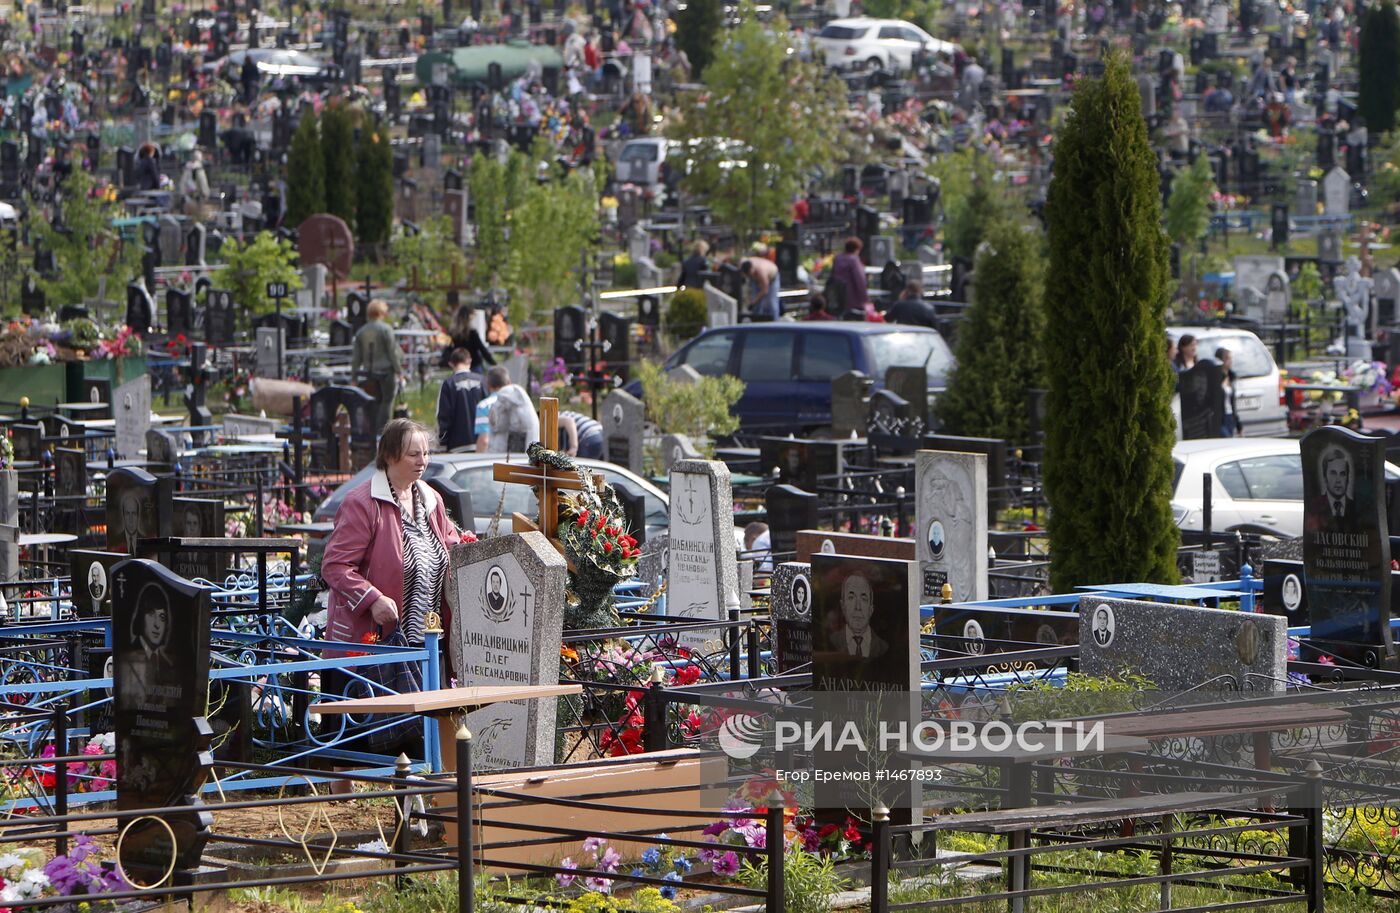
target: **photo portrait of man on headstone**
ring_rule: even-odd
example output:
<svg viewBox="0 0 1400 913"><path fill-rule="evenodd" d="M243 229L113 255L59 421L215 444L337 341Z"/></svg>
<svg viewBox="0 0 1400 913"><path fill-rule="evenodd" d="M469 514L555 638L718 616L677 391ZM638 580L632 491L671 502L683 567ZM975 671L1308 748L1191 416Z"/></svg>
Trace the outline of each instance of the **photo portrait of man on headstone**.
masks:
<svg viewBox="0 0 1400 913"><path fill-rule="evenodd" d="M1107 646L1113 638L1113 621L1111 611L1105 606L1099 606L1095 612L1093 622L1093 636L1096 643L1100 646Z"/></svg>
<svg viewBox="0 0 1400 913"><path fill-rule="evenodd" d="M108 584L106 570L100 561L94 561L89 567L87 575L87 591L89 599L86 608L86 613L90 618L100 614L100 608L107 594Z"/></svg>
<svg viewBox="0 0 1400 913"><path fill-rule="evenodd" d="M140 534L141 516L141 506L139 497L136 492L128 492L122 496L121 505L122 530L124 543L124 549L127 554L137 555L137 540Z"/></svg>
<svg viewBox="0 0 1400 913"><path fill-rule="evenodd" d="M870 659L879 658L888 651L888 643L877 635L871 627L871 621L875 610L873 589L869 581L861 574L853 574L845 580L842 590L841 608L844 625L844 635L841 641L841 647L849 656Z"/></svg>
<svg viewBox="0 0 1400 913"><path fill-rule="evenodd" d="M1308 513L1325 518L1324 523L1330 528L1355 528L1358 520L1354 495L1354 469L1351 456L1343 448L1334 446L1324 450L1319 458L1317 468L1322 496L1314 498L1312 504L1308 505Z"/></svg>
<svg viewBox="0 0 1400 913"><path fill-rule="evenodd" d="M168 598L165 591L157 584L147 584L139 594L131 628L129 632L131 648L126 654L124 674L126 682L138 696L150 695L156 685L171 678L174 670L173 660L168 651L171 619Z"/></svg>

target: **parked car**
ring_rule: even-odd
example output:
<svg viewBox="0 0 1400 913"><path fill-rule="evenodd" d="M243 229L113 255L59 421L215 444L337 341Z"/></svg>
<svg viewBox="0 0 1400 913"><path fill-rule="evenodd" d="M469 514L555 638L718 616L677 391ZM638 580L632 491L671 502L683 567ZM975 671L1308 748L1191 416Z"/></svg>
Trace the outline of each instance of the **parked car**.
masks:
<svg viewBox="0 0 1400 913"><path fill-rule="evenodd" d="M1212 477L1212 530L1236 531L1282 537L1297 537L1303 535L1303 471L1298 439L1262 438L1258 439L1207 439L1178 442L1173 449L1174 477L1172 506L1176 524L1185 531L1203 530L1203 477L1208 472ZM1385 469L1388 489L1400 481L1400 468L1388 462Z"/></svg>
<svg viewBox="0 0 1400 913"><path fill-rule="evenodd" d="M954 363L950 348L938 332L929 328L858 322L825 321L806 323L783 322L746 324L708 330L678 349L664 364L666 371L687 364L703 376L733 375L745 382L745 391L734 410L744 431L808 432L831 423L831 380L848 371L857 370L874 379L876 389L880 388L889 366L926 366L930 392L941 390ZM640 383L634 382L626 389L640 397Z"/></svg>
<svg viewBox="0 0 1400 913"><path fill-rule="evenodd" d="M898 72L913 69L915 56L953 55L957 45L934 38L914 24L900 20L858 17L830 21L815 37L815 45L827 66L839 69L862 68Z"/></svg>
<svg viewBox="0 0 1400 913"><path fill-rule="evenodd" d="M506 460L502 454L452 453L434 453L424 474L424 478L448 479L470 493L476 534L486 533L500 503L502 520L501 531L510 532L510 516L516 512L533 517L538 513L537 500L532 490L524 485L498 483L493 478L493 465ZM642 495L645 506L645 525L648 538L664 532L668 525L668 495L646 480L617 465L595 460L581 459L577 462L604 476L607 483L633 496ZM368 480L375 470L371 464L335 490L313 513L314 522L332 522L340 504L351 489ZM526 464L523 456L514 454L507 462Z"/></svg>
<svg viewBox="0 0 1400 913"><path fill-rule="evenodd" d="M1197 359L1213 358L1216 351L1222 347L1230 350L1237 381L1235 402L1243 436L1279 436L1287 433L1287 411L1282 400L1282 381L1281 372L1268 348L1251 331L1230 327L1168 327L1167 334L1175 342L1188 333L1197 339ZM1181 417L1179 397L1173 397L1173 410L1180 438Z"/></svg>

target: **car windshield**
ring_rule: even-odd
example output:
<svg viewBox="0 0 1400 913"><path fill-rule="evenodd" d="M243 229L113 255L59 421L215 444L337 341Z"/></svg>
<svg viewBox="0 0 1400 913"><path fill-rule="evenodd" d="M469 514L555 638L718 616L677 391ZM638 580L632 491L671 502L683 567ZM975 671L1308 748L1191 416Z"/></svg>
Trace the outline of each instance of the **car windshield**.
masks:
<svg viewBox="0 0 1400 913"><path fill-rule="evenodd" d="M952 355L944 339L935 332L902 332L870 334L867 338L866 343L873 378L883 378L888 368L894 366L916 367L926 366L930 385L942 386L952 365Z"/></svg>
<svg viewBox="0 0 1400 913"><path fill-rule="evenodd" d="M848 26L828 25L818 33L818 38L837 40L854 40L860 37L866 29Z"/></svg>
<svg viewBox="0 0 1400 913"><path fill-rule="evenodd" d="M632 143L623 148L619 161L626 162L655 162L659 156L659 144L653 143Z"/></svg>
<svg viewBox="0 0 1400 913"><path fill-rule="evenodd" d="M1216 350L1223 347L1232 352L1232 366L1237 377L1244 378L1268 376L1274 369L1274 363L1265 347L1256 337L1239 334L1204 334L1198 337L1197 356L1214 358Z"/></svg>

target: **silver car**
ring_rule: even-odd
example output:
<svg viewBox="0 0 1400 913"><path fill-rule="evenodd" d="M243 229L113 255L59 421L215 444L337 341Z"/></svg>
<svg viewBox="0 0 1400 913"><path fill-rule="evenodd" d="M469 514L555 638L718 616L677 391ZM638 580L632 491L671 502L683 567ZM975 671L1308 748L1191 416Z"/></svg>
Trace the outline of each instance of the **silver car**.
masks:
<svg viewBox="0 0 1400 913"><path fill-rule="evenodd" d="M1235 531L1289 538L1302 536L1304 527L1303 476L1299 439L1263 438L1259 439L1208 439L1177 442L1173 449L1174 476L1172 505L1175 521L1182 530L1199 531L1203 530L1204 489L1203 476L1211 474L1212 530ZM1400 479L1400 469L1388 462L1385 469L1387 484Z"/></svg>

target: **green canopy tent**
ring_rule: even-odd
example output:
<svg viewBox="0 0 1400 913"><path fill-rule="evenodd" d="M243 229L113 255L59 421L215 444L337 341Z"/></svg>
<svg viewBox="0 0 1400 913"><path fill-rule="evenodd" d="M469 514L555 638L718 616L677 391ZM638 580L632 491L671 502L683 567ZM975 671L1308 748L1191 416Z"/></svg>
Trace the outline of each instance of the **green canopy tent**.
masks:
<svg viewBox="0 0 1400 913"><path fill-rule="evenodd" d="M502 44L469 46L446 52L435 52L419 55L415 65L415 76L421 86L431 85L436 65L447 65L450 81L460 85L468 85L474 82L486 82L489 65L494 62L500 65L503 80L509 81L524 75L531 64L536 63L541 69L550 68L562 71L563 63L561 53L553 47L532 44L518 40Z"/></svg>

